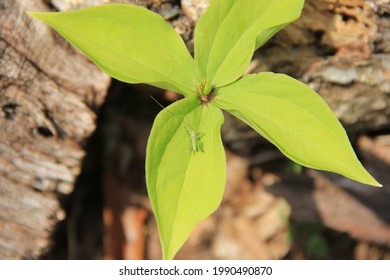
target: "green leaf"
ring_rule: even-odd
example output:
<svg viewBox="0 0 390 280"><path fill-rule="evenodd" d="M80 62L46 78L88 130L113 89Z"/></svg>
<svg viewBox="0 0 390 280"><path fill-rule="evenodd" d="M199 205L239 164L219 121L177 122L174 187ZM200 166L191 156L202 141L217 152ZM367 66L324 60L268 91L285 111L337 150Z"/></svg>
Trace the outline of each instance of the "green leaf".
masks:
<svg viewBox="0 0 390 280"><path fill-rule="evenodd" d="M380 186L378 182L366 171L357 158L350 144L347 134L326 103L312 90L304 84L285 75L269 73L260 74L247 76L235 83L220 89L217 93L213 103L228 111L245 122L279 148L286 156L302 165L317 169L335 172L365 184Z"/></svg>
<svg viewBox="0 0 390 280"><path fill-rule="evenodd" d="M172 259L188 237L194 226L213 212L219 205L222 199L226 177L226 168L225 155L220 134L220 128L223 122L223 116L220 109L211 104L201 105L197 98L186 98L173 104L160 112L155 121L148 141L146 161L146 173L148 192L157 221L163 252L164 259ZM194 151L192 147L192 140L189 131L195 131L201 134L202 151Z"/></svg>
<svg viewBox="0 0 390 280"><path fill-rule="evenodd" d="M130 83L147 83L165 89L188 95L195 94L196 90L196 78L193 60L180 36L175 31L162 17L144 8L126 4L111 4L102 6L88 8L70 12L48 13L29 12L30 15L45 22L59 32L62 36L92 59L101 69L116 79Z"/></svg>
<svg viewBox="0 0 390 280"><path fill-rule="evenodd" d="M299 17L305 0L241 0L237 1L233 0L212 0L208 9L200 18L196 27L195 34L195 62L198 79L204 79L206 76L213 86L221 86L226 85L236 80L245 70L249 64L254 51L263 44L271 37L282 28Z"/></svg>

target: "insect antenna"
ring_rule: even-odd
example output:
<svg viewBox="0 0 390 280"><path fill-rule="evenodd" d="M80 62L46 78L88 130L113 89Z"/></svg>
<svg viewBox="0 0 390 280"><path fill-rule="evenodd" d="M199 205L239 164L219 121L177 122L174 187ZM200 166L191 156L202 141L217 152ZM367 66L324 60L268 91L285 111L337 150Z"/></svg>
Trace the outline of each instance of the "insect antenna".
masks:
<svg viewBox="0 0 390 280"><path fill-rule="evenodd" d="M157 103L162 109L165 109L165 107L156 99L151 95L150 94L151 99Z"/></svg>

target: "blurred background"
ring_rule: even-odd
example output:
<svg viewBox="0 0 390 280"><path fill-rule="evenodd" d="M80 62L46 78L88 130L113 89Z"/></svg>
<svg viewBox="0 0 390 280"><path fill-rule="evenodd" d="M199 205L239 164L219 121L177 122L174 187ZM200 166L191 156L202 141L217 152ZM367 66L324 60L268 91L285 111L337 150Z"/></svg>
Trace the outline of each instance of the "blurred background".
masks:
<svg viewBox="0 0 390 280"><path fill-rule="evenodd" d="M144 85L129 85L111 79L46 25L27 16L24 11L65 11L109 3L128 3L143 6L163 16L183 38L189 50L193 53L193 31L199 16L208 5L209 0L33 0L0 0L0 259L162 259L156 224L146 192L144 164L147 139L155 117L162 109L151 97L166 106L182 97L176 94ZM287 159L272 145L236 118L226 114L222 133L227 159L227 184L222 204L213 214L198 225L176 257L180 259L390 259L390 0L307 0L301 18L282 31L256 52L246 74L267 71L285 73L306 83L325 99L344 126L359 158L370 173L385 187L377 188L362 185L338 175L305 168Z"/></svg>

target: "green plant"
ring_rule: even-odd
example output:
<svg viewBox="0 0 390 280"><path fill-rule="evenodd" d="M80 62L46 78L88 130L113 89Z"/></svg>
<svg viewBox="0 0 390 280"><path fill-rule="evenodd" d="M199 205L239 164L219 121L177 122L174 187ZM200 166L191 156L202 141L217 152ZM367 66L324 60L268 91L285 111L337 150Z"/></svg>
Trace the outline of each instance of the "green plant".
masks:
<svg viewBox="0 0 390 280"><path fill-rule="evenodd" d="M181 93L185 98L162 110L156 118L148 141L146 164L147 187L153 210L157 220L164 259L171 259L183 244L195 225L214 211L221 202L225 186L226 172L225 154L220 135L220 128L224 120L221 108L245 122L279 148L286 156L300 164L308 167L335 172L365 184L381 186L360 164L351 146L343 128L324 101L312 90L301 82L282 74L262 73L240 77L250 62L253 52L281 29L299 17L305 0L212 0L208 9L199 19L195 32L195 54L192 58L180 37L162 17L143 8L130 5L114 4L63 13L42 13L30 12L29 14L47 23L88 56L104 71L119 80L131 83L147 83L160 88Z"/></svg>

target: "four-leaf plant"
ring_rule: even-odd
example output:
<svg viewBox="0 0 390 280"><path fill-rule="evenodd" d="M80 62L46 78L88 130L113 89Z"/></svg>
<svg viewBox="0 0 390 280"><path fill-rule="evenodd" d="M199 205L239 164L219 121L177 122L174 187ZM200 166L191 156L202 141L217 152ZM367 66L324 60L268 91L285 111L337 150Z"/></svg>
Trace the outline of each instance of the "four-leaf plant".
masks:
<svg viewBox="0 0 390 280"><path fill-rule="evenodd" d="M160 88L180 93L185 97L162 110L156 118L148 141L146 164L147 189L158 226L164 259L172 259L188 237L194 226L213 212L219 205L223 196L226 178L226 162L220 132L224 120L221 108L242 120L275 145L289 158L304 166L338 173L357 181L376 186L381 186L364 168L356 157L344 129L324 101L306 85L283 74L264 73L241 76L249 64L254 51L281 29L299 17L305 0L212 0L207 10L200 18L195 29L195 53L194 58L189 54L182 39L162 17L144 8L123 4L114 4L83 9L78 11L57 13L45 13L29 12L30 15L47 23L88 56L104 71L116 79L130 83L147 83Z"/></svg>

